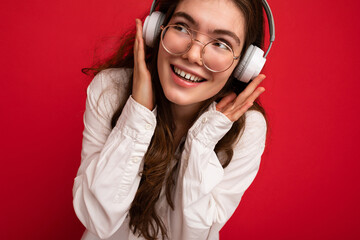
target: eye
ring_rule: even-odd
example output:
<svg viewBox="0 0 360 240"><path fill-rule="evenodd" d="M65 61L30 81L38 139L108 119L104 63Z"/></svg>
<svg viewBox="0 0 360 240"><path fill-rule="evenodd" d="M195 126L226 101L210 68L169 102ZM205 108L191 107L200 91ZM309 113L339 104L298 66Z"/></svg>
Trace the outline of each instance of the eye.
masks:
<svg viewBox="0 0 360 240"><path fill-rule="evenodd" d="M225 50L231 51L231 49L228 44L227 44L223 42L218 40L219 41L214 41L212 44L213 46L220 49Z"/></svg>
<svg viewBox="0 0 360 240"><path fill-rule="evenodd" d="M188 32L187 27L184 26L180 24L177 24L173 26L174 29L180 32L185 33L187 34Z"/></svg>

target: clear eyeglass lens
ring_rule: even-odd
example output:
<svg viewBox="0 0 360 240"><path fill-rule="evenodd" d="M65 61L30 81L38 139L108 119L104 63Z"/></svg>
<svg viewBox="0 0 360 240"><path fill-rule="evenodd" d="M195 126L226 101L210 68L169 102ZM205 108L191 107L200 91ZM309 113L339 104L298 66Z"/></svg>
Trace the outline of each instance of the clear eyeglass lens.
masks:
<svg viewBox="0 0 360 240"><path fill-rule="evenodd" d="M204 65L210 70L215 72L219 72L227 70L232 64L234 60L233 52L231 48L222 42L217 40L213 40L205 45L202 50L202 60ZM176 55L180 55L184 54L191 48L192 44L192 40L191 33L184 27L180 25L169 25L163 29L161 38L163 47L171 54Z"/></svg>
<svg viewBox="0 0 360 240"><path fill-rule="evenodd" d="M185 53L190 49L192 40L190 34L190 32L185 28L180 26L174 25L170 25L165 28L162 33L162 43L166 50L170 53L176 55L180 55Z"/></svg>

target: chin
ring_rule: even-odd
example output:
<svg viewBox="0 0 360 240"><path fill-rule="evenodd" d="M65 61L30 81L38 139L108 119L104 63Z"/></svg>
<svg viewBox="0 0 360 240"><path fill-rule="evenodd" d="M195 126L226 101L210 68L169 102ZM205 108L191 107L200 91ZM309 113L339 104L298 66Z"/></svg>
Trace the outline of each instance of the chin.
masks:
<svg viewBox="0 0 360 240"><path fill-rule="evenodd" d="M191 105L199 102L200 101L196 101L189 98L189 96L185 96L179 92L175 90L168 89L168 91L164 91L165 97L172 103L177 105L184 106Z"/></svg>

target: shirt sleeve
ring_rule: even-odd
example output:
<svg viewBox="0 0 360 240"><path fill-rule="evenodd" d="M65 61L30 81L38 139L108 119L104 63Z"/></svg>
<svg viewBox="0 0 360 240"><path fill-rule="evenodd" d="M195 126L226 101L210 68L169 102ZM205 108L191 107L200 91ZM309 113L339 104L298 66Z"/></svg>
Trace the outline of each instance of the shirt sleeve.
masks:
<svg viewBox="0 0 360 240"><path fill-rule="evenodd" d="M113 112L111 103L115 98L103 93L108 86L104 87L107 75L101 72L94 78L87 91L86 109L84 115L84 127L81 160L81 164L74 182L73 191L73 201L74 209L79 219L87 229L101 238L110 237L123 223L139 185L140 179L139 173L143 167L142 159L150 143L156 124L156 109L151 111L139 104L130 96L125 105L115 127L111 130L110 123Z"/></svg>
<svg viewBox="0 0 360 240"><path fill-rule="evenodd" d="M184 175L182 185L182 195L183 227L182 233L184 239L217 239L220 230L236 209L245 191L250 185L258 172L261 156L264 150L266 134L266 122L262 114L256 111L247 111L245 127L240 139L234 148L234 155L229 165L224 170L214 149L215 145L229 130L233 123L223 114L215 110L215 104L213 104L212 109L201 116L189 131L186 141L182 162L185 164L180 168Z"/></svg>

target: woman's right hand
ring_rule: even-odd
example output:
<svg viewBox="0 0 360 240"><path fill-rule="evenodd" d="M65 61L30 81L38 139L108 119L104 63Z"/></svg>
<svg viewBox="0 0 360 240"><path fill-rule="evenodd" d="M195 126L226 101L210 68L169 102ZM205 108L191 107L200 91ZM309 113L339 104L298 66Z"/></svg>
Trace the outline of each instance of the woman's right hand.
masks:
<svg viewBox="0 0 360 240"><path fill-rule="evenodd" d="M152 86L151 75L146 65L145 58L144 41L142 37L142 23L140 19L136 19L136 34L134 46L134 66L133 81L132 96L134 100L141 104L150 110L154 110L154 100Z"/></svg>

